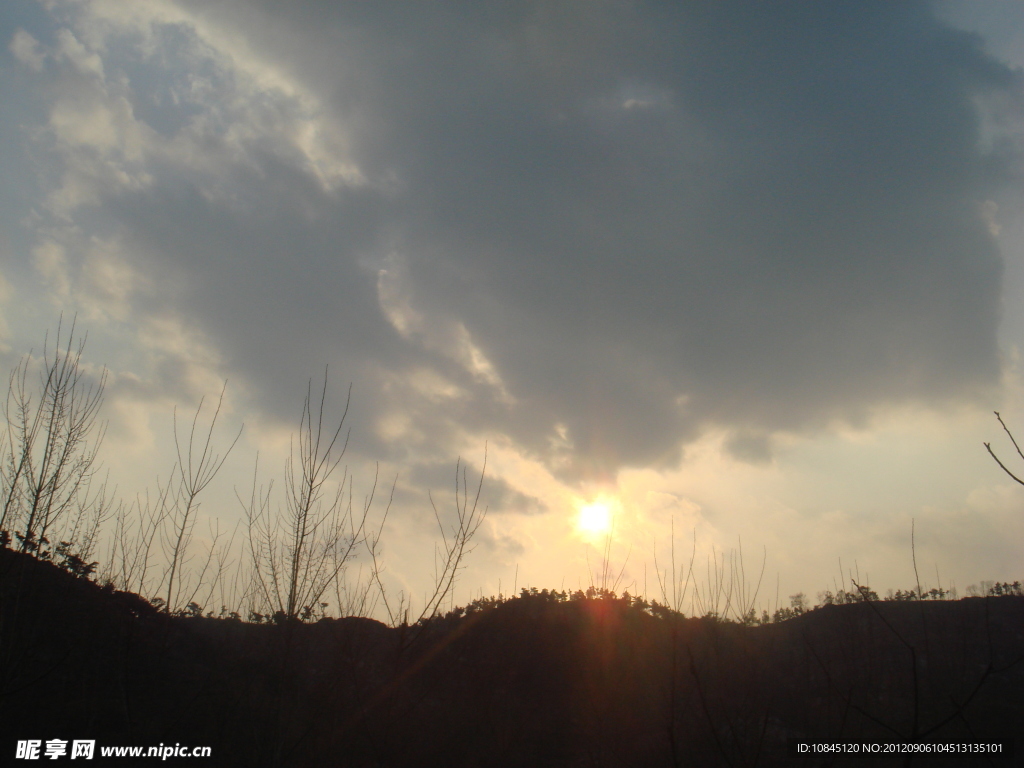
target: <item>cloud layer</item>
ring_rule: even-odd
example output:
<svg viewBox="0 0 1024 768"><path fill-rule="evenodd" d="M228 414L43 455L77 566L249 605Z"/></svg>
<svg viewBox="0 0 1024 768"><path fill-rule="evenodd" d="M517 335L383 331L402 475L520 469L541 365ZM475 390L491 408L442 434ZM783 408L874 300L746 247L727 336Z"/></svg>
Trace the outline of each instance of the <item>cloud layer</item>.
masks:
<svg viewBox="0 0 1024 768"><path fill-rule="evenodd" d="M1020 160L1001 138L1000 119L1020 108L1021 75L984 53L980 38L943 26L926 3L838 2L778 6L752 2L671 5L635 2L442 3L148 2L49 3L49 25L6 30L9 54L26 77L36 78L47 119L31 136L50 187L34 243L35 267L58 302L78 302L96 317L149 329L148 343L163 350L166 381L188 381L188 334L208 345L221 368L244 381L263 411L290 424L297 388L329 362L339 378L355 381L355 406L365 417L362 451L422 465L425 474L473 440L501 435L568 482L609 480L621 467L675 467L684 446L712 427L730 432L727 449L746 462L768 461L774 433L812 431L892 404L973 401L998 383L1001 260L991 227L991 202L1015 175ZM507 488L515 508L537 505Z"/></svg>

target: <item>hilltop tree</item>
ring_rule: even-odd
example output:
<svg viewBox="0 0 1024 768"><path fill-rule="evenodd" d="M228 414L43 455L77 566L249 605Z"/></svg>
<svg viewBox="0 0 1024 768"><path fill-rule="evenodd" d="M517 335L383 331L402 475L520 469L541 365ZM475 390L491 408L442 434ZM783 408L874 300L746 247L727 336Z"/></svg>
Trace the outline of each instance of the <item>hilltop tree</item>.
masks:
<svg viewBox="0 0 1024 768"><path fill-rule="evenodd" d="M7 428L2 444L0 530L14 533L21 551L43 554L50 534L81 540L67 542L65 547L78 546L90 550L98 528L110 506L105 483L93 486L99 468L98 453L106 427L97 420L107 376L105 367L96 377L86 374L81 361L87 337L76 339L74 320L66 339L62 339L63 323L59 321L52 350L46 335L41 362L34 359L31 352L23 357L10 375L8 393L4 406ZM30 385L30 371L39 365L38 386Z"/></svg>
<svg viewBox="0 0 1024 768"><path fill-rule="evenodd" d="M350 404L351 387L341 416L333 433L324 423L328 376L326 372L318 405L313 398L310 380L301 415L297 445L294 440L284 469L285 505L273 507L271 500L273 484L257 488L256 473L249 501L240 500L246 514L257 599L270 613L286 620L311 617L321 605L321 599L343 574L354 550L364 540L364 531L376 488L376 480L360 511L354 510L352 478L344 468L339 479L335 477L348 445L348 433L340 440Z"/></svg>

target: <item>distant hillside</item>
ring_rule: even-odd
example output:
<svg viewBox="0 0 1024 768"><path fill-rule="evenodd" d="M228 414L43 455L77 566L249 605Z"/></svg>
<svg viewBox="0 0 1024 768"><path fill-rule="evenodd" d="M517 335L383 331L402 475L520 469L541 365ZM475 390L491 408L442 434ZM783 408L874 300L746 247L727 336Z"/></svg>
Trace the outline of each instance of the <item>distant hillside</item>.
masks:
<svg viewBox="0 0 1024 768"><path fill-rule="evenodd" d="M248 624L237 620L165 616L134 594L116 592L9 549L0 550L0 751L13 758L18 739L89 738L106 745L208 744L214 757L189 761L197 765L282 766L475 766L900 765L903 761L788 758L787 738L835 742L910 738L947 741L1005 738L1024 729L1024 597L1010 596L944 601L877 602L830 606L776 624L745 626L713 619L688 619L613 595L573 600L545 592L503 601L479 601L467 615L451 615L417 626L393 629L368 619L326 619L314 624ZM1020 765L1017 759L941 761L942 765ZM915 757L912 765L941 764Z"/></svg>

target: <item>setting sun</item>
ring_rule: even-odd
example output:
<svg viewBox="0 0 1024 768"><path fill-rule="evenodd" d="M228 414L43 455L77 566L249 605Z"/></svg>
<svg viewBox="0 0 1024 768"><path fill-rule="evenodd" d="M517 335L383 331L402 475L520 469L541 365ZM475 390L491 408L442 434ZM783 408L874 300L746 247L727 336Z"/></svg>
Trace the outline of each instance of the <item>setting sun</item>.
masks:
<svg viewBox="0 0 1024 768"><path fill-rule="evenodd" d="M605 500L598 500L581 506L577 521L577 527L583 533L589 535L601 535L610 531L612 522L612 508L611 503Z"/></svg>

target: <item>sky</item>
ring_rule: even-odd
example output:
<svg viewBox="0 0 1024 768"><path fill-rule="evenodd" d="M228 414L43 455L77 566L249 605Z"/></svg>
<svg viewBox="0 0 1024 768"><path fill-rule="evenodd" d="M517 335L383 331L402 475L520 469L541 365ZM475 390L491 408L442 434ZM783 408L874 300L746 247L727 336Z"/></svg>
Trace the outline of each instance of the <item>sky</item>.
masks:
<svg viewBox="0 0 1024 768"><path fill-rule="evenodd" d="M657 576L676 546L706 583L708 562L740 563L768 609L856 578L881 591L914 585L913 556L923 585L947 587L1024 577L1024 491L990 459L984 441L1012 466L1013 448L992 412L1024 434L1020 348L1024 335L1024 6L1015 2L648 3L631 0L393 3L241 0L7 0L0 18L0 353L7 370L71 316L88 336L89 375L107 367L103 460L124 499L156 487L175 463L173 423L227 391L214 439L223 452L243 424L242 436L203 499L202 519L236 526L259 458L259 482L280 478L308 385L328 379L327 417L339 418L351 385L346 463L361 498L380 468L375 520L396 488L381 538L386 584L416 600L430 589L438 534L427 491L450 523L457 461L472 479L487 461L482 502L488 510L456 588L455 603L528 586L577 589L592 583L606 553L622 588L661 599ZM611 511L612 533L582 529L579 515L597 502Z"/></svg>

